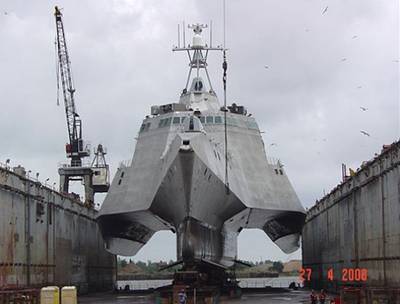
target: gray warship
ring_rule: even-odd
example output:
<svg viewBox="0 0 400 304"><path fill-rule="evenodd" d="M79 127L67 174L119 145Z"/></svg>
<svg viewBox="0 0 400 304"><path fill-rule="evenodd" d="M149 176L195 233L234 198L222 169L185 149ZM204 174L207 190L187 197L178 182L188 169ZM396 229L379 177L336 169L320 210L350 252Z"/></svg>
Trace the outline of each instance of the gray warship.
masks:
<svg viewBox="0 0 400 304"><path fill-rule="evenodd" d="M132 161L128 164L121 164L116 173L97 219L108 250L112 253L125 256L134 256L149 240L156 231L170 230L177 235L177 261L186 264L204 263L218 267L231 267L237 260L237 238L242 229L261 228L283 252L290 253L299 248L299 238L305 218L305 211L289 181L282 164L278 161L269 161L258 125L244 107L236 104L229 106L221 105L212 86L207 68L207 58L210 51L226 51L222 46L212 47L211 39L209 44L203 43L202 32L206 25L197 24L189 26L194 31L192 44L174 47L173 51L187 52L189 59L189 71L186 83L178 102L151 107L151 114L146 116L140 128ZM226 60L224 66L226 76Z"/></svg>

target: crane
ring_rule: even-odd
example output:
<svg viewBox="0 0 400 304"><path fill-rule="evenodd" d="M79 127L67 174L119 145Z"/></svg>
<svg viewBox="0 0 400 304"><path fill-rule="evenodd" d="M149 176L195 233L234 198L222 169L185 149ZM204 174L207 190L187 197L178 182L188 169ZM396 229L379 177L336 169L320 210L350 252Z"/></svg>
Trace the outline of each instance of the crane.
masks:
<svg viewBox="0 0 400 304"><path fill-rule="evenodd" d="M65 165L59 168L60 182L60 191L68 195L69 185L70 181L82 181L85 189L85 204L91 207L94 207L94 194L98 192L107 192L109 188L109 169L104 156L106 152L102 145L98 145L92 165L83 165L82 159L90 156L90 149L84 142L82 138L82 122L77 112L74 98L75 90L72 76L71 67L65 36L62 14L59 8L55 6L56 34L56 53L58 61L57 68L57 86L61 81L65 108L67 126L69 141L66 145L66 157L71 159L70 165Z"/></svg>
<svg viewBox="0 0 400 304"><path fill-rule="evenodd" d="M90 156L90 150L85 146L82 137L82 122L77 112L74 97L75 90L72 77L70 61L67 48L62 18L62 14L57 6L55 8L55 13L57 33L56 43L59 68L59 75L61 79L62 89L63 93L67 125L69 139L69 143L66 144L66 153L68 158L71 158L71 167L78 167L82 166L82 158Z"/></svg>

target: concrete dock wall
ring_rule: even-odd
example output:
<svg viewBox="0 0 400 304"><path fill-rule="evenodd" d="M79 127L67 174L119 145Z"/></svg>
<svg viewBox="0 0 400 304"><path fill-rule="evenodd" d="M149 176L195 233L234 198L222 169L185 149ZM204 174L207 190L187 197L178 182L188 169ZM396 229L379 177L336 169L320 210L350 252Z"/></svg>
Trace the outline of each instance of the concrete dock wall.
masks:
<svg viewBox="0 0 400 304"><path fill-rule="evenodd" d="M356 286L369 288L378 287L400 287L400 282L400 143L396 142L386 149L372 160L362 165L355 175L350 177L312 207L308 212L303 230L303 267L312 269L311 281L305 283L315 288L325 288L336 291L345 286ZM350 270L354 273L356 269L367 269L367 278L358 279L351 275ZM333 280L329 280L329 268L333 276Z"/></svg>
<svg viewBox="0 0 400 304"><path fill-rule="evenodd" d="M80 292L99 290L108 290L112 288L115 280L115 257L105 251L102 238L95 220L97 211L87 208L77 201L61 194L42 184L26 177L23 168L18 168L14 171L0 166L0 289L9 288L40 287L46 285L77 285Z"/></svg>

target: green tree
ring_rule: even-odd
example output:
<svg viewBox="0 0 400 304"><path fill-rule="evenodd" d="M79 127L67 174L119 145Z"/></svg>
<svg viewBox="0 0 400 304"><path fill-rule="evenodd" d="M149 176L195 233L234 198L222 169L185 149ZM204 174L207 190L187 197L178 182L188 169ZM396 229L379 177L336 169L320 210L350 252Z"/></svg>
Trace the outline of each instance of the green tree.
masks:
<svg viewBox="0 0 400 304"><path fill-rule="evenodd" d="M146 271L147 269L146 263L142 262L143 261L138 261L137 263L136 261L136 266L140 267L142 270Z"/></svg>
<svg viewBox="0 0 400 304"><path fill-rule="evenodd" d="M282 262L278 261L274 262L273 261L272 267L271 265L270 270L277 271L275 272L281 273L283 270L284 266Z"/></svg>

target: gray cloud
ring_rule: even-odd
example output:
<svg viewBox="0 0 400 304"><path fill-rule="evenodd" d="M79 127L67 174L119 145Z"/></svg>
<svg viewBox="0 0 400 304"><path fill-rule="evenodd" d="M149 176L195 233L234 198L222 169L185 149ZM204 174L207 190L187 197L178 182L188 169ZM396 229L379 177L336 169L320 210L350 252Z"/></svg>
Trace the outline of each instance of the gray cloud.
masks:
<svg viewBox="0 0 400 304"><path fill-rule="evenodd" d="M268 155L281 158L302 202L307 207L339 182L341 162L354 168L380 150L382 144L391 142L399 138L399 47L399 32L398 1L351 0L247 1L228 1L227 40L229 66L228 85L228 99L245 105L253 113L262 129ZM58 5L63 8L67 39L77 92L76 97L77 106L84 123L84 136L94 144L103 142L109 150L108 159L114 173L121 160L130 159L133 153L136 135L142 119L149 111L151 105L177 100L186 79L187 59L170 51L177 39L176 27L182 21L208 23L212 18L214 25L214 43L222 42L222 1L122 1L93 1L58 1ZM57 163L64 160L64 144L67 139L63 106L56 107L56 88L54 43L55 29L53 11L55 1L7 1L2 1L0 19L0 136L2 140L0 161L11 158L13 164L22 164L34 172L39 171L41 177L57 181ZM239 255L245 259L289 258L301 256L299 252L289 257L281 253L260 231L245 231L239 240ZM174 235L162 231L138 254L137 259L173 259L175 255ZM221 53L210 58L210 69L214 86L221 97ZM362 129L371 134L370 138L359 133ZM330 9L322 16L322 11L328 4ZM364 113L359 106L369 108Z"/></svg>

